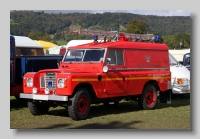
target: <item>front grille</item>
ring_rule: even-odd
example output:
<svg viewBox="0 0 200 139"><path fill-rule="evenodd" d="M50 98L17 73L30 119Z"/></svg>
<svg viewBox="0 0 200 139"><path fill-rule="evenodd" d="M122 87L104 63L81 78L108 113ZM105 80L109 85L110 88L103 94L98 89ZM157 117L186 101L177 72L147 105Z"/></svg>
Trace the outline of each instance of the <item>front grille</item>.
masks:
<svg viewBox="0 0 200 139"><path fill-rule="evenodd" d="M46 77L42 76L40 78L40 86L41 88L45 88L45 78Z"/></svg>
<svg viewBox="0 0 200 139"><path fill-rule="evenodd" d="M44 76L40 77L40 87L43 88L49 88L51 90L55 90L56 88L56 73L46 73Z"/></svg>

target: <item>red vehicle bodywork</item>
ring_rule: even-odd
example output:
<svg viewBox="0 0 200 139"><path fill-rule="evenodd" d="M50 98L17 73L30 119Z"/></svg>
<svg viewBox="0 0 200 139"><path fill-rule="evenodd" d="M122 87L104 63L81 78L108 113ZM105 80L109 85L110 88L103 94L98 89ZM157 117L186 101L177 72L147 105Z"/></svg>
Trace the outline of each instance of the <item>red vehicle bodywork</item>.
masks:
<svg viewBox="0 0 200 139"><path fill-rule="evenodd" d="M22 98L27 98L31 103L46 101L44 102L49 102L49 107L51 106L50 101L57 105L67 105L70 107L69 114L73 120L84 119L87 117L90 103L103 103L111 101L116 102L124 98L129 99L141 98L139 103L143 109L152 109L157 100L157 92L160 92L160 96L166 93L170 88L171 77L168 53L168 45L158 43L132 42L124 40L114 42L103 42L101 43L97 42L81 45L74 47L69 47L67 51L74 50L97 50L101 49L105 50L103 58L98 61L80 61L66 62L64 57L62 62L60 64L59 69L53 69L41 70L35 73L26 73L24 76L24 87L23 93L20 94ZM112 51L116 58L121 58L120 64L107 64L108 53ZM33 78L33 85L30 87L27 86L27 78ZM63 88L58 87L58 80L63 78L64 84ZM53 87L49 89L49 94L45 94L45 88L48 88L48 84ZM88 92L76 98L76 94L82 94L79 92L84 92L84 88ZM69 102L72 101L74 110L72 110ZM37 88L37 93L33 93L33 87ZM107 66L107 71L102 70ZM142 107L143 104L148 107ZM115 58L112 56L111 61ZM150 90L145 86L149 86ZM65 56L68 56L66 52ZM89 94L89 100L87 94ZM61 104L58 102L64 102Z"/></svg>

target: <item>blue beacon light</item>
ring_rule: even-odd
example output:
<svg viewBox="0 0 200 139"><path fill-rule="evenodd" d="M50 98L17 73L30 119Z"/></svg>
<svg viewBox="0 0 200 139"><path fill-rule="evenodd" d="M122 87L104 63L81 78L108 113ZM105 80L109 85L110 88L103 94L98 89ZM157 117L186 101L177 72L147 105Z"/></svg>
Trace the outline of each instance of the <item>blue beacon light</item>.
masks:
<svg viewBox="0 0 200 139"><path fill-rule="evenodd" d="M155 36L155 41L158 42L160 41L160 36Z"/></svg>
<svg viewBox="0 0 200 139"><path fill-rule="evenodd" d="M96 34L94 37L94 41L97 41L98 40L98 36Z"/></svg>

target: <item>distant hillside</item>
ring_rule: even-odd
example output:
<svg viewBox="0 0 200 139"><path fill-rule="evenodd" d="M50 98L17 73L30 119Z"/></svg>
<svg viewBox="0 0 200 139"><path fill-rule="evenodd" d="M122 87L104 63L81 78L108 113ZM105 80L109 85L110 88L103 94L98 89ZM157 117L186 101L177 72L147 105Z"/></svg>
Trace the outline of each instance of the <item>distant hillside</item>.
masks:
<svg viewBox="0 0 200 139"><path fill-rule="evenodd" d="M86 28L104 30L115 30L126 31L126 27L128 22L133 19L138 19L146 21L150 28L148 33L157 32L163 36L172 35L182 33L186 33L190 34L190 17L188 16L182 17L184 16L176 16L172 17L160 16L144 15L140 15L129 13L105 13L101 14L99 13L95 14L85 13L69 13L63 14L61 13L57 14L40 12L26 11L11 11L10 14L10 34L17 35L22 35L27 36L32 31L40 31L55 35L62 32L63 33L68 34L69 28Z"/></svg>

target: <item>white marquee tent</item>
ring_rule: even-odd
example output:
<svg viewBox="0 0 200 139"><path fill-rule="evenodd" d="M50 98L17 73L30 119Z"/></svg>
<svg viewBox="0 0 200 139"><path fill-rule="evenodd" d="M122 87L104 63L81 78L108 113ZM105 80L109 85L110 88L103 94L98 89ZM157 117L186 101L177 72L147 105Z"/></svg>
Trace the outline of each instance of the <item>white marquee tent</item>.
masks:
<svg viewBox="0 0 200 139"><path fill-rule="evenodd" d="M36 48L43 48L42 45L38 44L37 42L33 40L28 37L24 36L14 36L13 34L13 36L15 39L15 43L16 47L21 47Z"/></svg>
<svg viewBox="0 0 200 139"><path fill-rule="evenodd" d="M181 50L169 50L169 53L173 55L176 59L178 61L183 61L183 55L187 53L190 53L190 49L183 49Z"/></svg>

